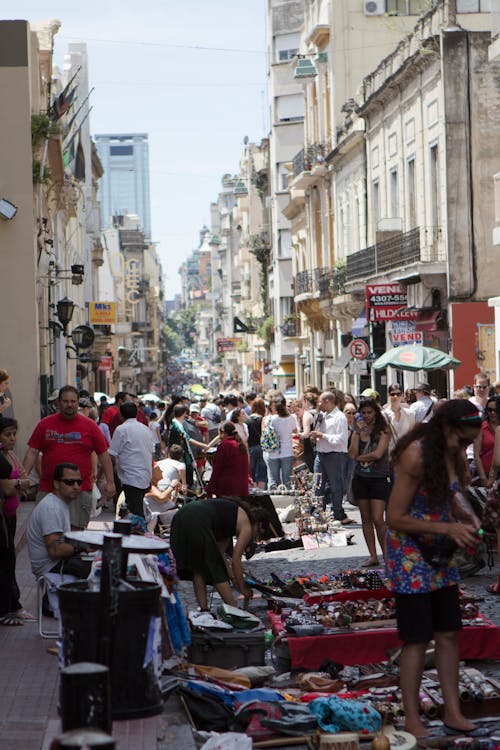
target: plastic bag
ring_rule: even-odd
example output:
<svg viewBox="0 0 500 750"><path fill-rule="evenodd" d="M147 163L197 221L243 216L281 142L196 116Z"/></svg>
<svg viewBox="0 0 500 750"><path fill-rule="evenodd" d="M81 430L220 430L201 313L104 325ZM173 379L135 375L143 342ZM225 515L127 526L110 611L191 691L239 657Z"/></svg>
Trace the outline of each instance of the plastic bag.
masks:
<svg viewBox="0 0 500 750"><path fill-rule="evenodd" d="M223 734L215 733L203 744L201 750L252 750L252 739L244 734L233 732L228 732Z"/></svg>

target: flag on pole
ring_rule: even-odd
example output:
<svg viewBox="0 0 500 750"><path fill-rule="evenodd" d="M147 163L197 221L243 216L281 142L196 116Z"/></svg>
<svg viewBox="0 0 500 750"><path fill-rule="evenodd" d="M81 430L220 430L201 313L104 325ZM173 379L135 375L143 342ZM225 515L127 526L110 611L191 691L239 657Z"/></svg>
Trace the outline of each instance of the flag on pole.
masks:
<svg viewBox="0 0 500 750"><path fill-rule="evenodd" d="M70 92L69 89L69 83L53 102L50 111L50 116L52 120L57 121L66 113L73 104L77 87L76 85Z"/></svg>

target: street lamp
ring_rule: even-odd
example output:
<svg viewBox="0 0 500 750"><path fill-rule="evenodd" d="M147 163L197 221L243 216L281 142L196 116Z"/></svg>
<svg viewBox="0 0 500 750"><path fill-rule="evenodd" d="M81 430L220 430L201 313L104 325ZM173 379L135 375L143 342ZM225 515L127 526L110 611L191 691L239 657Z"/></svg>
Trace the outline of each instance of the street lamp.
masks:
<svg viewBox="0 0 500 750"><path fill-rule="evenodd" d="M67 327L70 322L72 318L75 306L75 303L67 297L65 297L58 301L56 306L58 319L62 326L64 335L66 335Z"/></svg>

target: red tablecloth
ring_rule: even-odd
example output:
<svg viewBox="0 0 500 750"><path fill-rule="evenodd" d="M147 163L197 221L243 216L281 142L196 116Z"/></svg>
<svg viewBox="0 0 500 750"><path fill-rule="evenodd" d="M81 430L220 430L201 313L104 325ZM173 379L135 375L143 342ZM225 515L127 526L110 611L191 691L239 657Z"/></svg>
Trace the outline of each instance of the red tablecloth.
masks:
<svg viewBox="0 0 500 750"><path fill-rule="evenodd" d="M395 628L380 629L310 637L287 637L292 667L316 670L326 658L347 665L367 664L386 660L388 650L402 645L399 639ZM459 650L460 658L473 660L488 659L500 659L500 629L485 619L486 625L465 626L459 634ZM283 633L283 626L279 615L268 613L275 634Z"/></svg>

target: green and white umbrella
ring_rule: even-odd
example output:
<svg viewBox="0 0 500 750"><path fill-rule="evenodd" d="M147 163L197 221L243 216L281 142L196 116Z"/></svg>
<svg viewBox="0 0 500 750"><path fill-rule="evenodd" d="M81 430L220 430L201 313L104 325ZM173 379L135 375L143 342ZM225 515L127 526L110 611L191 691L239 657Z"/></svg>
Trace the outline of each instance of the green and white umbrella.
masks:
<svg viewBox="0 0 500 750"><path fill-rule="evenodd" d="M424 371L444 369L455 369L462 363L451 355L437 349L416 344L409 344L390 349L373 362L372 366L376 370L381 370L390 367L407 371Z"/></svg>

